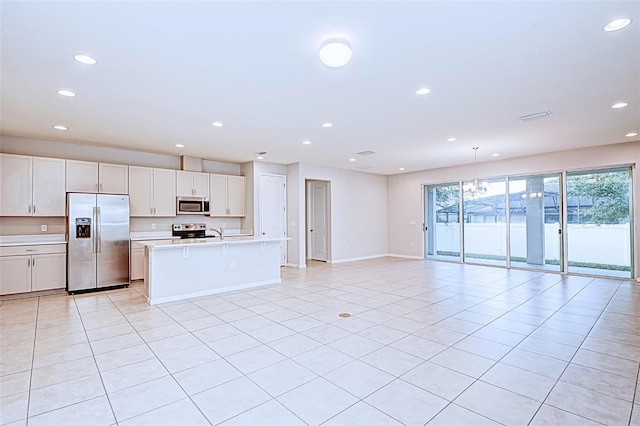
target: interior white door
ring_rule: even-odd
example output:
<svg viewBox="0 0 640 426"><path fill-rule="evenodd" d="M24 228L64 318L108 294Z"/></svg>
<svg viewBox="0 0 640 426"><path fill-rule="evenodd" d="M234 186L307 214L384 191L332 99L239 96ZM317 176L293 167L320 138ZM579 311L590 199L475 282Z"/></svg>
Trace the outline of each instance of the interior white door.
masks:
<svg viewBox="0 0 640 426"><path fill-rule="evenodd" d="M308 218L307 235L308 247L307 256L313 260L328 261L328 182L318 181L312 181L308 183L308 210L307 214Z"/></svg>
<svg viewBox="0 0 640 426"><path fill-rule="evenodd" d="M274 175L262 174L260 180L260 231L262 237L282 237L286 236L286 176L282 175ZM281 247L281 266L286 265L286 241L282 241L280 245Z"/></svg>

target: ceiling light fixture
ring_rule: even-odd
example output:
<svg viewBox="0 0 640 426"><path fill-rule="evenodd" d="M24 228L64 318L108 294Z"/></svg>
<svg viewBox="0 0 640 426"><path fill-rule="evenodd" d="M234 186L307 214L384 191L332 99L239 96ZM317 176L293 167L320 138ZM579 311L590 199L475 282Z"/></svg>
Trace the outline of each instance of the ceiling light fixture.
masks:
<svg viewBox="0 0 640 426"><path fill-rule="evenodd" d="M627 102L619 102L612 105L611 108L616 109L618 109L623 108L628 106L630 104Z"/></svg>
<svg viewBox="0 0 640 426"><path fill-rule="evenodd" d="M474 153L474 173L475 177L472 183L465 184L463 187L464 192L472 199L478 199L482 195L488 192L488 183L486 182L479 183L479 180L477 176L477 151L480 147L473 147Z"/></svg>
<svg viewBox="0 0 640 426"><path fill-rule="evenodd" d="M77 54L73 56L76 61L86 65L94 65L98 62L95 59L89 56L81 54Z"/></svg>
<svg viewBox="0 0 640 426"><path fill-rule="evenodd" d="M620 18L622 19L617 19L607 24L603 29L604 31L609 32L616 31L624 28L629 25L632 21L631 19L625 18Z"/></svg>
<svg viewBox="0 0 640 426"><path fill-rule="evenodd" d="M421 88L415 91L417 92L414 92L418 95L425 95L430 93L431 91L430 89L426 88Z"/></svg>
<svg viewBox="0 0 640 426"><path fill-rule="evenodd" d="M322 124L322 127L325 128L330 128L334 125L332 123L326 122Z"/></svg>
<svg viewBox="0 0 640 426"><path fill-rule="evenodd" d="M308 140L304 140L303 142L302 140L302 144L306 145L310 145L311 143L312 142Z"/></svg>
<svg viewBox="0 0 640 426"><path fill-rule="evenodd" d="M54 125L53 127L54 129L64 131L69 129L65 126L61 125Z"/></svg>
<svg viewBox="0 0 640 426"><path fill-rule="evenodd" d="M57 93L63 96L70 97L74 97L77 95L73 92L65 89L60 89L62 90L58 90Z"/></svg>
<svg viewBox="0 0 640 426"><path fill-rule="evenodd" d="M218 121L214 122L212 124L213 127L223 127L223 123Z"/></svg>
<svg viewBox="0 0 640 426"><path fill-rule="evenodd" d="M257 156L257 160L264 160L264 156Z"/></svg>
<svg viewBox="0 0 640 426"><path fill-rule="evenodd" d="M358 161L354 158L348 158L350 159L347 161L352 162Z"/></svg>
<svg viewBox="0 0 640 426"><path fill-rule="evenodd" d="M498 153L494 153L490 155L493 157L497 157L501 155Z"/></svg>
<svg viewBox="0 0 640 426"><path fill-rule="evenodd" d="M178 148L184 148L184 145L182 144L175 144L174 146Z"/></svg>
<svg viewBox="0 0 640 426"><path fill-rule="evenodd" d="M404 167L400 167L399 169L400 171L404 171L406 169Z"/></svg>
<svg viewBox="0 0 640 426"><path fill-rule="evenodd" d="M448 142L453 142L457 140L455 137L450 137L452 138L448 138L447 141Z"/></svg>
<svg viewBox="0 0 640 426"><path fill-rule="evenodd" d="M329 39L322 43L319 53L319 57L324 64L332 68L338 68L347 64L351 59L352 55L352 51L348 41L341 39L337 39Z"/></svg>
<svg viewBox="0 0 640 426"><path fill-rule="evenodd" d="M633 137L638 136L638 132L630 132L625 135L625 137Z"/></svg>

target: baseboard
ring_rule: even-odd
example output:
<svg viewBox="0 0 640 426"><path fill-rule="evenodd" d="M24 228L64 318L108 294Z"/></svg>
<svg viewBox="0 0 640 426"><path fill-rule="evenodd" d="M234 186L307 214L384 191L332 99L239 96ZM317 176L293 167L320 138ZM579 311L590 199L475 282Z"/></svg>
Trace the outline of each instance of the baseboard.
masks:
<svg viewBox="0 0 640 426"><path fill-rule="evenodd" d="M288 263L284 265L287 267L299 268L301 269L306 268L306 264L298 264Z"/></svg>
<svg viewBox="0 0 640 426"><path fill-rule="evenodd" d="M400 254L396 254L390 253L391 254L387 254L387 256L392 257L402 258L409 259L421 260L425 260L424 257L407 255Z"/></svg>
<svg viewBox="0 0 640 426"><path fill-rule="evenodd" d="M334 264L344 263L356 261L375 259L390 256L387 254L380 254L378 255L366 256L360 257L343 259L333 260L328 260L327 263Z"/></svg>

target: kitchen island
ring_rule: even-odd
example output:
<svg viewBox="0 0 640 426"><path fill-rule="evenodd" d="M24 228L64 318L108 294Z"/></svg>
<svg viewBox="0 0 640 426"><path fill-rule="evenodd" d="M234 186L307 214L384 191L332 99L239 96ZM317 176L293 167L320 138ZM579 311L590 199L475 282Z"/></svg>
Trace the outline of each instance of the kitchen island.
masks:
<svg viewBox="0 0 640 426"><path fill-rule="evenodd" d="M280 271L280 243L289 238L269 238L235 237L222 240L215 238L146 241L141 243L145 246L144 292L150 305L198 297L228 291L248 288L281 282Z"/></svg>

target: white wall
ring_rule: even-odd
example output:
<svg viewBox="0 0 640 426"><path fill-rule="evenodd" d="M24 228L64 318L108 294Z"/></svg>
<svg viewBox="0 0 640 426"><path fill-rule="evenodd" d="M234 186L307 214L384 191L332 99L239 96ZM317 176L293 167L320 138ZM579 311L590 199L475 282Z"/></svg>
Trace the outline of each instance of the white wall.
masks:
<svg viewBox="0 0 640 426"><path fill-rule="evenodd" d="M473 165L436 169L388 176L388 195L389 217L388 223L389 253L400 255L420 257L424 257L424 243L422 227L423 217L422 185L451 182L474 179L476 172ZM628 143L558 152L526 157L478 163L477 174L480 179L499 176L520 176L530 174L603 168L620 165L640 165L640 140ZM635 273L639 278L638 252L640 254L640 239L638 235L638 227L640 223L640 171L634 166L634 223ZM415 221L416 225L409 225L410 221Z"/></svg>
<svg viewBox="0 0 640 426"><path fill-rule="evenodd" d="M289 235L292 239L288 247L288 260L290 264L302 265L306 264L305 255L305 240L306 180L317 180L330 181L330 234L329 261L333 263L363 258L382 256L387 253L387 177L383 176L304 163L297 163L288 167L288 191L287 191Z"/></svg>

